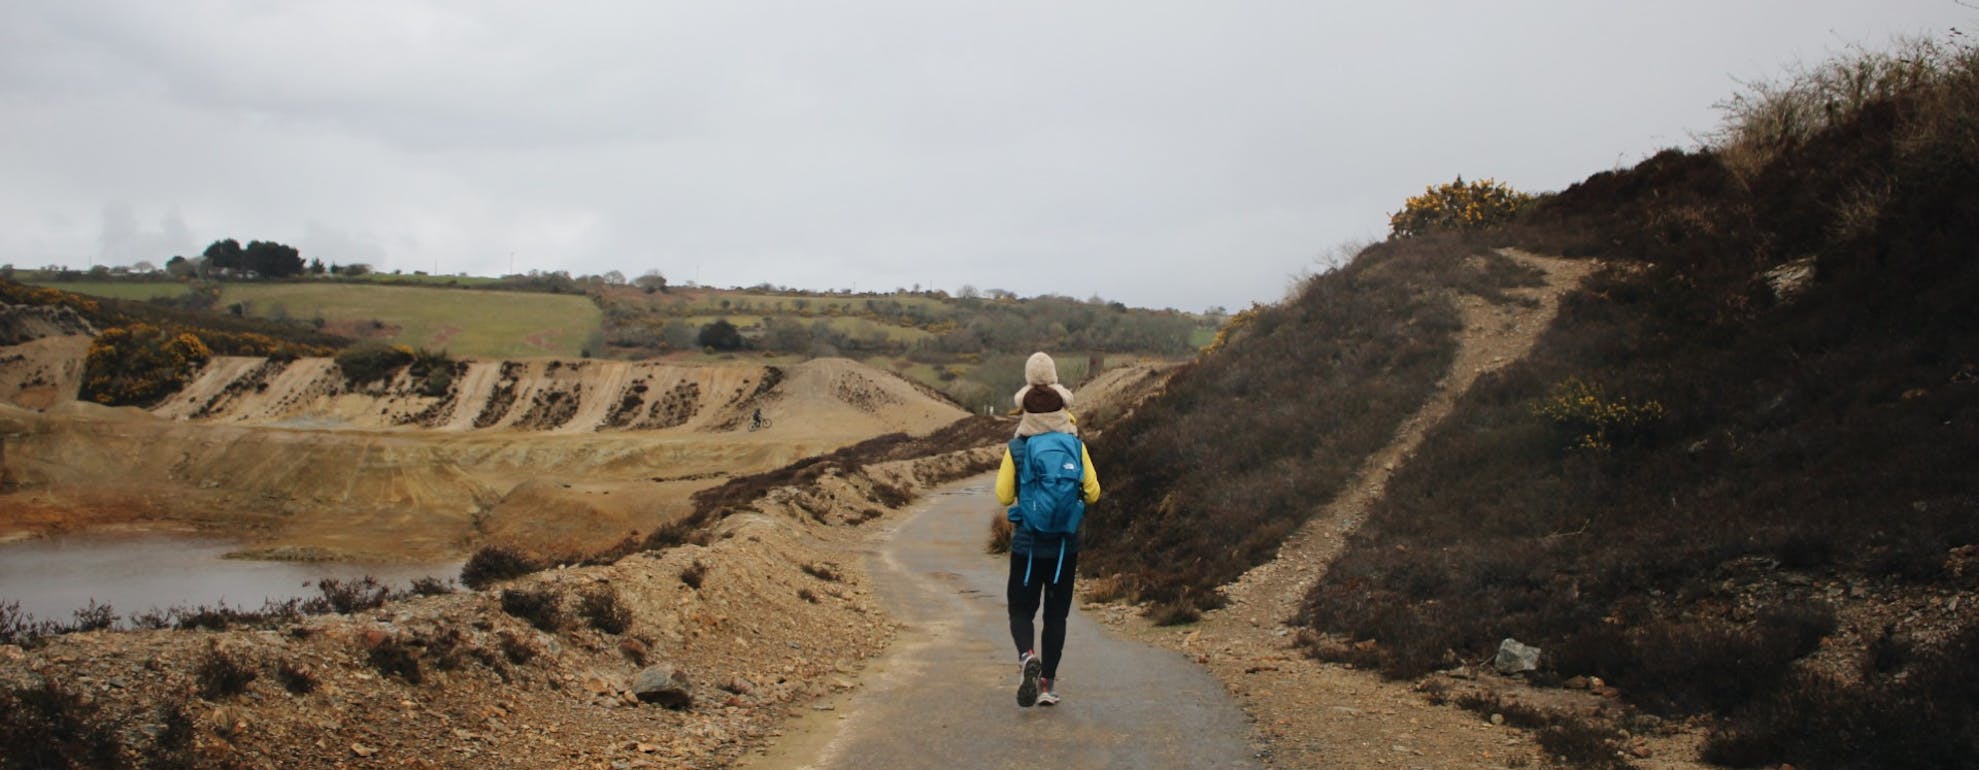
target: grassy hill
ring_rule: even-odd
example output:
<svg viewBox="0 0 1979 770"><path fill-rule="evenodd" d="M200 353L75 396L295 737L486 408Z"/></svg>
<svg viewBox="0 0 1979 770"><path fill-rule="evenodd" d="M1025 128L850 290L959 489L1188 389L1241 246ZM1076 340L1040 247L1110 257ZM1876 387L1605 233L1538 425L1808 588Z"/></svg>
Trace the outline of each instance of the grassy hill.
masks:
<svg viewBox="0 0 1979 770"><path fill-rule="evenodd" d="M1311 283L1300 297L1265 311L1094 446L1111 494L1090 517L1090 566L1171 612L1217 605L1214 587L1257 563L1346 482L1350 460L1381 444L1429 392L1449 343L1447 297L1465 260L1500 245L1603 262L1524 361L1482 378L1403 466L1296 619L1309 653L1405 677L1490 656L1506 636L1543 647L1539 684L1600 676L1633 708L1624 719L1585 728L1601 766L1626 766L1602 748L1619 728L1695 719L1712 732L1705 757L1725 765L1836 768L1969 766L1979 743L1979 625L1970 596L1979 583L1979 163L1979 53L1921 45L1893 54L1860 54L1739 95L1724 133L1708 148L1667 152L1542 198L1501 229L1391 240Z"/></svg>
<svg viewBox="0 0 1979 770"><path fill-rule="evenodd" d="M241 315L279 321L302 321L332 334L446 352L459 357L508 358L539 356L579 357L588 344L597 345L602 315L592 301L582 295L485 291L381 284L360 280L352 282L221 283L216 307L224 310L239 306ZM174 282L122 282L74 281L41 284L76 293L133 300L180 297L189 292L185 284Z"/></svg>
<svg viewBox="0 0 1979 770"><path fill-rule="evenodd" d="M536 356L642 358L753 355L787 361L842 355L896 372L942 392L973 412L1006 409L1009 394L1021 386L1021 358L1036 350L1049 350L1061 360L1061 376L1076 383L1094 361L1189 357L1212 337L1224 318L1058 297L951 297L941 292L848 293L778 289L648 288L561 276L517 276L472 288L455 276L383 276L267 282L213 282L195 286L170 280L58 280L18 270L24 280L72 292L144 303L206 304L218 313L304 326L328 334L446 352L456 357L511 358ZM720 322L736 327L734 345L708 345L701 332Z"/></svg>

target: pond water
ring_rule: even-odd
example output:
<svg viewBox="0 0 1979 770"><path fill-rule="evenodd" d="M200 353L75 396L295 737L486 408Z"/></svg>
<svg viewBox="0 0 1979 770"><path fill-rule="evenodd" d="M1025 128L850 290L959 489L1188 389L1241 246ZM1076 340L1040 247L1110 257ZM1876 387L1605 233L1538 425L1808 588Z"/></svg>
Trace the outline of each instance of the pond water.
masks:
<svg viewBox="0 0 1979 770"><path fill-rule="evenodd" d="M148 534L73 536L0 544L0 604L19 602L21 611L39 620L70 622L75 611L90 604L107 605L122 619L153 609L223 605L239 609L260 609L266 601L320 597L314 582L321 579L355 580L368 575L396 589L406 589L414 579L428 576L457 582L461 561L431 564L371 564L347 562L279 562L223 558L239 548L239 543L180 535Z"/></svg>

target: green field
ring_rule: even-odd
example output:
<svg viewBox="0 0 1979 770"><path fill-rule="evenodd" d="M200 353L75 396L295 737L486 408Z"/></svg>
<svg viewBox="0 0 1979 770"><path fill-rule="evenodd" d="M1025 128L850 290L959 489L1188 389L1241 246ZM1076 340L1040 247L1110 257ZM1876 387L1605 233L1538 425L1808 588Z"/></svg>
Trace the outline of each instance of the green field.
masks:
<svg viewBox="0 0 1979 770"><path fill-rule="evenodd" d="M918 308L937 318L954 317L954 308L949 302L918 295L792 295L720 291L701 289L682 289L653 302L653 306L663 308L670 314L716 315L727 314L785 315L807 317L829 317L828 307L847 313L865 312L868 300L885 305L897 304L906 308Z"/></svg>
<svg viewBox="0 0 1979 770"><path fill-rule="evenodd" d="M415 273L399 274L374 272L353 278L342 278L338 280L387 285L409 285L456 286L472 288L499 283L502 279L493 277L452 275L422 275Z"/></svg>
<svg viewBox="0 0 1979 770"><path fill-rule="evenodd" d="M393 286L366 286L342 284L229 284L222 292L221 305L243 304L249 315L274 318L324 319L334 331L467 357L491 358L541 356L577 357L601 327L602 313L586 296Z"/></svg>
<svg viewBox="0 0 1979 770"><path fill-rule="evenodd" d="M931 336L927 331L917 328L899 326L877 322L867 318L844 316L837 317L811 316L798 316L787 314L773 314L768 316L808 324L823 321L830 327L858 339L870 339L876 334L910 344ZM739 328L748 329L761 327L764 314L732 312L690 316L676 319L697 327L704 326L718 320L725 319Z"/></svg>

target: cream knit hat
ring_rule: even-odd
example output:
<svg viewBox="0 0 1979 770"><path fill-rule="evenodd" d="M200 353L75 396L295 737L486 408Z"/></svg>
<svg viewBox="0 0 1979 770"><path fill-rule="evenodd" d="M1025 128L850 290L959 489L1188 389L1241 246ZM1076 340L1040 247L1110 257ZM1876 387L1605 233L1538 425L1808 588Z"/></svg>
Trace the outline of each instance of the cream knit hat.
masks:
<svg viewBox="0 0 1979 770"><path fill-rule="evenodd" d="M1025 369L1027 385L1016 393L1013 402L1021 410L1025 395L1034 387L1049 387L1060 395L1067 409L1073 405L1073 393L1060 383L1054 360L1044 352L1036 352L1027 359Z"/></svg>

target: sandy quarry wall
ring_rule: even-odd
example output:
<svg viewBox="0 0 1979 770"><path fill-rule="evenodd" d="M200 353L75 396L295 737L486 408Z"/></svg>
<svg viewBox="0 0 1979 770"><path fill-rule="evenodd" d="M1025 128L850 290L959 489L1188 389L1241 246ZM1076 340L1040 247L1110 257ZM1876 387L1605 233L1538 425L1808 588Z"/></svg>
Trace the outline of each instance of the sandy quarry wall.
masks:
<svg viewBox="0 0 1979 770"><path fill-rule="evenodd" d="M36 401L0 402L0 433L7 439L0 504L0 537L156 519L223 530L261 549L339 557L397 559L453 556L497 539L568 550L596 548L685 514L690 494L735 475L759 472L884 433L927 433L965 414L893 375L839 358L782 367L748 363L683 364L548 359L462 363L440 388L401 373L389 381L354 387L330 360L215 357L180 393L149 411L73 401L76 373L51 375L79 362L88 338L67 335L0 348L0 358L19 357L13 368L0 368L0 382L15 381L14 394L61 391ZM752 431L758 409L767 425Z"/></svg>
<svg viewBox="0 0 1979 770"><path fill-rule="evenodd" d="M771 430L805 428L851 433L923 431L963 416L959 409L894 376L845 359L822 359L791 366L546 359L462 362L440 386L402 371L387 382L354 385L328 359L308 358L285 361L253 357L216 357L180 392L151 411L172 420L298 428L386 429L419 428L453 431L496 429L582 433L605 431L655 431L718 432L750 429L759 409Z"/></svg>

